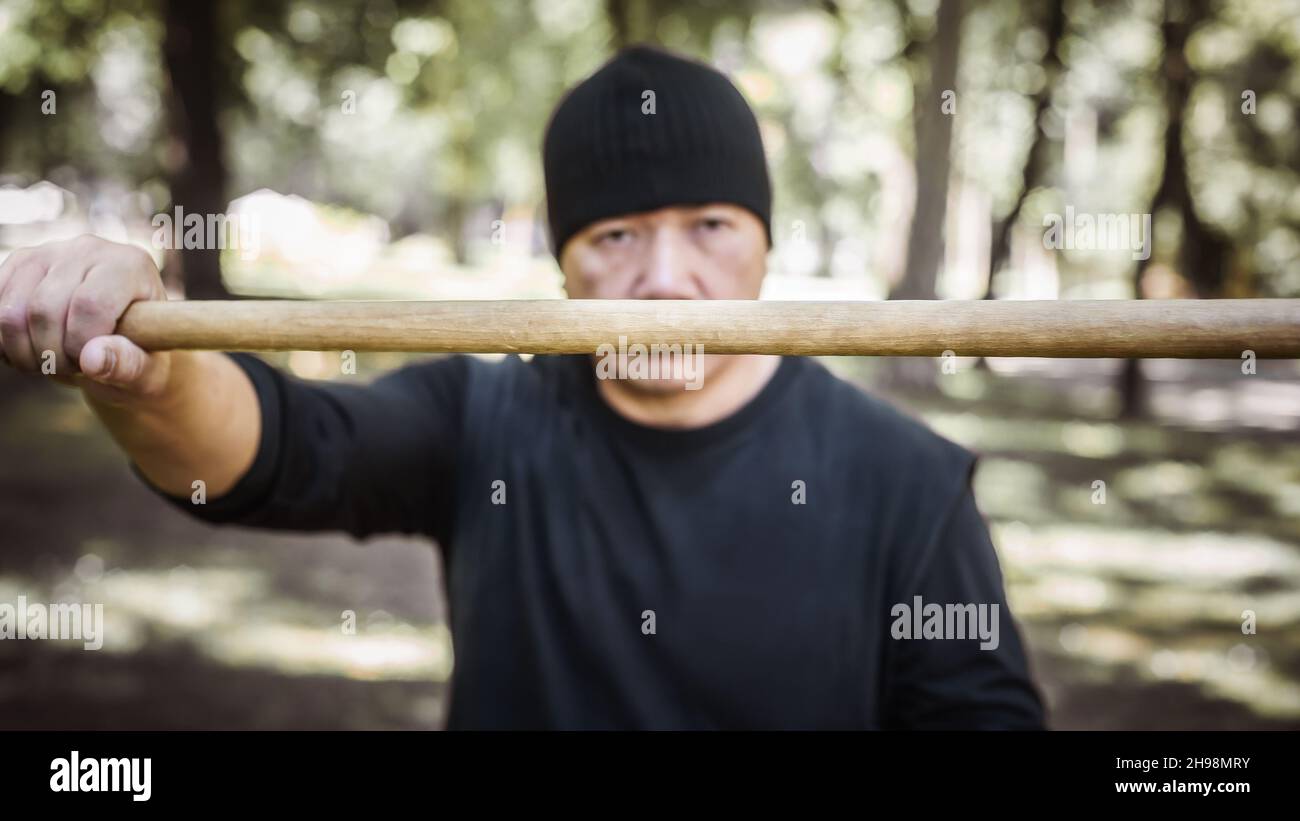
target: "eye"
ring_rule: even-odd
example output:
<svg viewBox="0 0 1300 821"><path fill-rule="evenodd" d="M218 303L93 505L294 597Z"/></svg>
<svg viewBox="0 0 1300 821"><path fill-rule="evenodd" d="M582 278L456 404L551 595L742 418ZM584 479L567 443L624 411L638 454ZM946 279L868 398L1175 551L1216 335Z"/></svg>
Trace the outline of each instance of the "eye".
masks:
<svg viewBox="0 0 1300 821"><path fill-rule="evenodd" d="M632 234L630 230L622 227L615 227L599 232L595 239L596 244L606 246L615 246L624 244L632 238Z"/></svg>
<svg viewBox="0 0 1300 821"><path fill-rule="evenodd" d="M710 215L700 218L697 222L698 227L707 232L716 232L722 229L730 226L730 222L723 217Z"/></svg>

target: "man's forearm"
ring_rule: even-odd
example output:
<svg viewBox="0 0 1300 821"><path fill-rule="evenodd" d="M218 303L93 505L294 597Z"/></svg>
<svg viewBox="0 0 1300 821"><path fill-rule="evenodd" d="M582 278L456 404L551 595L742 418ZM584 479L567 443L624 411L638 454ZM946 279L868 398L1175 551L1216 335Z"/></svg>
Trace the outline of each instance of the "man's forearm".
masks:
<svg viewBox="0 0 1300 821"><path fill-rule="evenodd" d="M159 489L176 497L192 494L195 480L203 480L208 498L217 498L227 493L248 470L256 456L261 434L261 414L256 391L244 371L224 354L205 352L173 352L167 385L158 396L113 405L85 393L88 403L141 472Z"/></svg>

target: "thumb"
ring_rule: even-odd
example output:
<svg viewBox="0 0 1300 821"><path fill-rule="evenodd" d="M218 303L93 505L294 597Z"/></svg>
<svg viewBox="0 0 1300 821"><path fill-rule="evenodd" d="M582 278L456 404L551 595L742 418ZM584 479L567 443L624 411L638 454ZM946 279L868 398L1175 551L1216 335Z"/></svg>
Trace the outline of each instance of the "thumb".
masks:
<svg viewBox="0 0 1300 821"><path fill-rule="evenodd" d="M121 334L94 337L84 345L80 355L79 366L82 374L91 382L135 394L146 394L156 385L165 380L164 355L147 353Z"/></svg>

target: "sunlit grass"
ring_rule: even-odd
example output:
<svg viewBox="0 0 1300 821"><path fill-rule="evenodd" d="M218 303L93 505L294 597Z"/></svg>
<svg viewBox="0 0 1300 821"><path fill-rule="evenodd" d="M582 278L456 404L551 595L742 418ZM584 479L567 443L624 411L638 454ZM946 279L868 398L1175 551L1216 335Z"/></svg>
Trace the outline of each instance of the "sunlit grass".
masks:
<svg viewBox="0 0 1300 821"><path fill-rule="evenodd" d="M258 667L290 675L331 675L363 680L447 681L452 665L451 637L445 625L415 626L387 618L367 619L361 613L347 630L341 613L269 593L267 576L251 568L179 566L169 570L113 569L90 581L70 576L52 587L24 578L0 575L0 601L14 602L20 594L30 602L72 601L103 604L103 653L129 654L141 651L151 641L184 641L212 660L230 666Z"/></svg>

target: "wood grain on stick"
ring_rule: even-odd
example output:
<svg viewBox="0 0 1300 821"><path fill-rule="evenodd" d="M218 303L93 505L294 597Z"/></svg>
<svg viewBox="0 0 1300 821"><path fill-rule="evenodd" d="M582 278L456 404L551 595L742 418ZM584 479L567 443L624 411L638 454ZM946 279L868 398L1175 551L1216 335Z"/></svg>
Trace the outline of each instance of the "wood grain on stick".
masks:
<svg viewBox="0 0 1300 821"><path fill-rule="evenodd" d="M1260 358L1300 358L1300 299L1241 299L1229 300L914 301L591 300L434 301L183 301L134 303L123 316L117 330L148 350L197 349L244 351L315 350L458 352L595 353L600 345L634 344L703 344L705 353L748 353L824 355L940 356L948 349L961 356L1203 358L1240 358L1247 349Z"/></svg>

